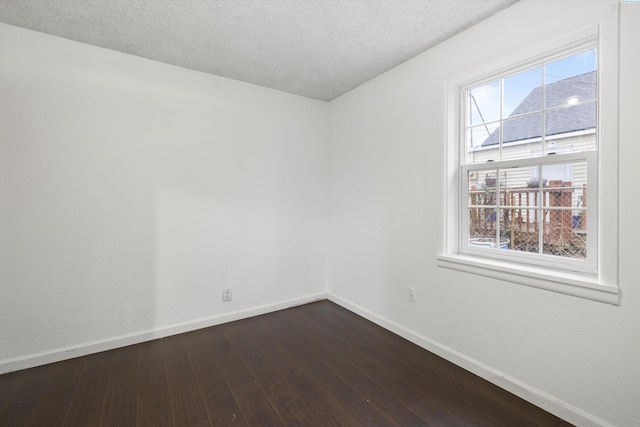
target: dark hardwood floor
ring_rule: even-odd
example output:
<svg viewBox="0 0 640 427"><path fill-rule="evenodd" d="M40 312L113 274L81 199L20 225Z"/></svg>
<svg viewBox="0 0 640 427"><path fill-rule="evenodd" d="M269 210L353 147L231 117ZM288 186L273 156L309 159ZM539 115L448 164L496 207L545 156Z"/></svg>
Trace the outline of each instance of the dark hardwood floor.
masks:
<svg viewBox="0 0 640 427"><path fill-rule="evenodd" d="M565 426L569 424L423 349L328 301L323 301L265 315L119 349L7 374L0 376L0 426L194 426Z"/></svg>

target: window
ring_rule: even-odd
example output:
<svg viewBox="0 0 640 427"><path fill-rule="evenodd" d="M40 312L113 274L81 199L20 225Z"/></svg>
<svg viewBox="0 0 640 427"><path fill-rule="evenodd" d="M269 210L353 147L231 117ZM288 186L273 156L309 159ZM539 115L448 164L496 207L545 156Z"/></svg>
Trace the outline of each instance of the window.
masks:
<svg viewBox="0 0 640 427"><path fill-rule="evenodd" d="M525 51L513 53L492 64L484 65L448 82L447 159L447 181L443 246L437 260L440 266L619 305L617 274L617 9L592 19L598 23L566 34L559 29L558 34Z"/></svg>
<svg viewBox="0 0 640 427"><path fill-rule="evenodd" d="M460 140L462 189L460 203L468 211L461 217L460 252L501 259L510 258L520 262L592 272L597 272L597 149L598 145L597 106L597 49L594 42L591 46L580 46L580 51L531 66L522 71L460 89L462 110L459 120L464 129Z"/></svg>

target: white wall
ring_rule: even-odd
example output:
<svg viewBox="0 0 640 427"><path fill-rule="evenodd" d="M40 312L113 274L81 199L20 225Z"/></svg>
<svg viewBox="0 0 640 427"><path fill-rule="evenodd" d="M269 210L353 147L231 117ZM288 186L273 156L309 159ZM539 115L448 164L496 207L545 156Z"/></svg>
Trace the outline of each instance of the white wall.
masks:
<svg viewBox="0 0 640 427"><path fill-rule="evenodd" d="M326 236L327 104L247 84L204 74L1 24L0 37L0 372L121 345L326 297ZM233 287L233 301L222 304L222 287Z"/></svg>
<svg viewBox="0 0 640 427"><path fill-rule="evenodd" d="M579 425L637 426L640 397L640 267L640 224L637 214L640 204L637 187L640 180L640 133L637 126L637 114L640 109L640 57L637 42L640 38L640 4L621 4L620 125L620 282L622 297L620 307L436 267L436 255L441 245L443 221L445 114L445 80L500 57L503 51L523 49L536 37L596 8L613 7L613 1L523 1L338 99L331 102L330 155L329 297ZM407 287L416 287L416 304L409 303Z"/></svg>

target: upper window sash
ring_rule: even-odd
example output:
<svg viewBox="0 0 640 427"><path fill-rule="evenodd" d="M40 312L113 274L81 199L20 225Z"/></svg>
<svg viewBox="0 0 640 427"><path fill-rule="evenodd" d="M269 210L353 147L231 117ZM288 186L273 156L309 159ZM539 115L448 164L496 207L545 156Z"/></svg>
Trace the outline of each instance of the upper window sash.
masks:
<svg viewBox="0 0 640 427"><path fill-rule="evenodd" d="M581 43L577 48L558 52L554 55L540 58L539 63L530 63L528 68L520 69L515 73L496 74L483 83L474 83L463 86L460 92L460 125L461 163L483 163L488 157L492 160L502 160L506 158L525 158L531 156L531 150L522 150L517 147L523 143L538 145L537 149L544 154L555 150L551 142L548 147L546 142L553 140L562 141L562 137L590 129L597 129L598 83L598 52L596 40ZM589 145L583 140L578 149L597 149L597 137Z"/></svg>

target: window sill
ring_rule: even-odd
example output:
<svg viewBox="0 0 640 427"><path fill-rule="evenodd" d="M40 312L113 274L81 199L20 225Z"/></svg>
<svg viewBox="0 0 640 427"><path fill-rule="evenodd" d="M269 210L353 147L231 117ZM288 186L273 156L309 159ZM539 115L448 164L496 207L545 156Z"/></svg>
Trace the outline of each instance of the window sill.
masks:
<svg viewBox="0 0 640 427"><path fill-rule="evenodd" d="M595 275L567 272L506 262L485 259L467 255L456 254L454 255L438 255L437 262L439 267L446 268L538 288L560 293L615 305L620 305L619 287L601 283L599 277Z"/></svg>

